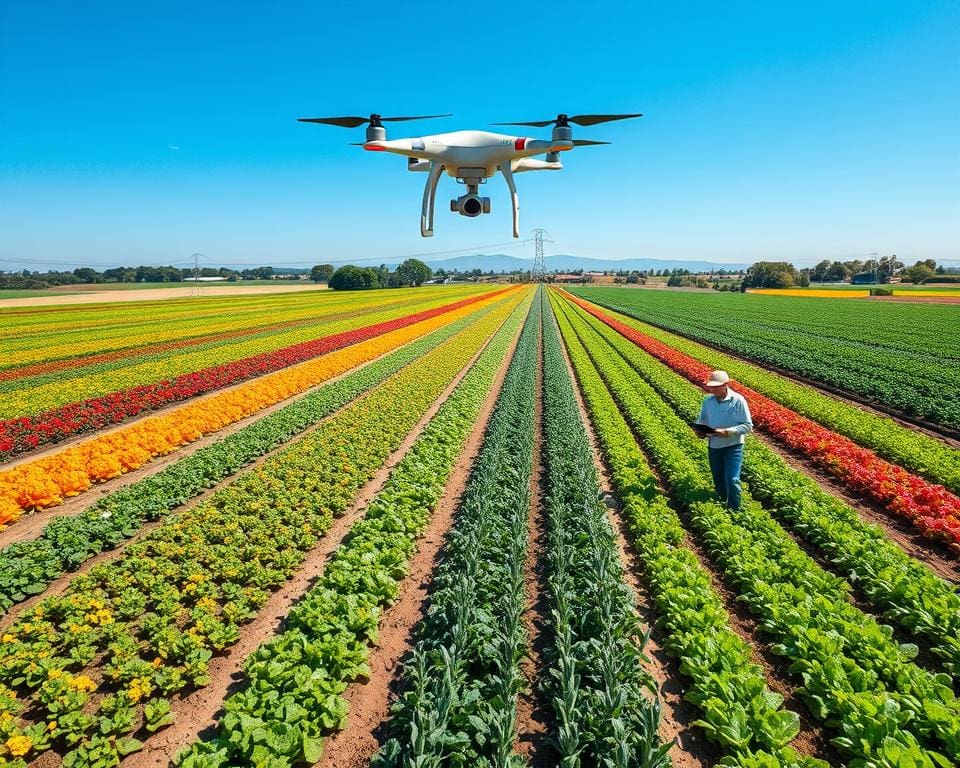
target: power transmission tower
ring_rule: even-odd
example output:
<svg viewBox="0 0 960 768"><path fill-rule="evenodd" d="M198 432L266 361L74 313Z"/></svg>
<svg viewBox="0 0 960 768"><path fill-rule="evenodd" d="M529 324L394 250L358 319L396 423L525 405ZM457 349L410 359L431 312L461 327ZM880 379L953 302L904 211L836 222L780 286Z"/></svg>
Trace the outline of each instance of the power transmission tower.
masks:
<svg viewBox="0 0 960 768"><path fill-rule="evenodd" d="M546 282L546 273L543 242L554 242L543 238L547 231L541 228L535 228L532 233L534 237L535 249L535 255L532 273L532 278L533 282Z"/></svg>
<svg viewBox="0 0 960 768"><path fill-rule="evenodd" d="M192 257L194 261L193 274L193 285L191 289L191 296L200 296L200 285L199 278L200 274L199 265L199 261L200 253L194 253Z"/></svg>

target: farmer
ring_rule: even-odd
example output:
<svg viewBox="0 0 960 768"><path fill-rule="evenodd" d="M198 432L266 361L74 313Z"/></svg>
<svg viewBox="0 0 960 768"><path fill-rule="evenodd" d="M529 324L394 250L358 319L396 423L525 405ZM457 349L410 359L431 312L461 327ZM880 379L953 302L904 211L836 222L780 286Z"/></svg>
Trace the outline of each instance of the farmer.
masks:
<svg viewBox="0 0 960 768"><path fill-rule="evenodd" d="M753 428L752 417L747 403L743 396L735 392L728 386L730 379L726 371L718 370L712 372L704 385L708 395L703 400L699 416L696 423L713 428L713 432L705 435L708 439L708 456L715 489L719 499L732 509L739 509L741 501L741 484L740 477L745 437Z"/></svg>

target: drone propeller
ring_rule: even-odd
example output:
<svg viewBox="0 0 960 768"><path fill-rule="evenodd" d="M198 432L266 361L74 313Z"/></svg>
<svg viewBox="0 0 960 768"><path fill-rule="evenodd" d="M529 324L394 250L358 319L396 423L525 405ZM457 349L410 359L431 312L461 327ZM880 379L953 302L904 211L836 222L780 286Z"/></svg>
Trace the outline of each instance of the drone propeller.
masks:
<svg viewBox="0 0 960 768"><path fill-rule="evenodd" d="M612 142L603 141L599 141L580 139L572 139L574 146L581 146L604 145L608 145Z"/></svg>
<svg viewBox="0 0 960 768"><path fill-rule="evenodd" d="M354 128L367 123L373 126L378 126L384 122L394 122L438 118L452 116L452 113L439 115L417 116L387 117L383 117L377 114L372 114L368 117L352 116L332 117L310 118L298 118L298 121L303 122L315 123L332 125L349 128Z"/></svg>
<svg viewBox="0 0 960 768"><path fill-rule="evenodd" d="M493 123L491 125L510 125L540 127L544 127L554 124L560 127L565 127L572 123L583 126L590 126L601 123L632 118L642 117L642 113L635 114L590 114L569 116L565 114L560 114L554 119L542 121Z"/></svg>

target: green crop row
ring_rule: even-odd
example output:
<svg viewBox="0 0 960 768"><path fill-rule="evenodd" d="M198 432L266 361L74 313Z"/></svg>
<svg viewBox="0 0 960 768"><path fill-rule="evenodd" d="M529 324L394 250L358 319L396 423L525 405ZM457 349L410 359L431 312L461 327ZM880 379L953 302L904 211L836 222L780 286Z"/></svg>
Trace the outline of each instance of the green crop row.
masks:
<svg viewBox="0 0 960 768"><path fill-rule="evenodd" d="M601 498L591 450L548 303L543 326L543 404L545 484L544 501L548 516L546 556L550 635L546 689L553 705L554 721L551 738L562 766L608 766L612 768L664 768L673 764L668 754L672 744L664 744L659 735L661 708L656 685L643 666L649 660L642 654L645 643L629 586L625 582L614 535Z"/></svg>
<svg viewBox="0 0 960 768"><path fill-rule="evenodd" d="M702 443L645 380L590 326L575 317L572 324L586 342L603 378L622 407L638 439L649 452L679 502L689 509L691 523L707 550L748 609L760 619L762 631L776 641L770 650L790 661L789 671L803 679L797 690L812 714L840 732L831 742L860 766L911 765L930 767L952 765L960 756L960 709L949 675L931 673L911 662L918 652L917 646L894 641L891 628L881 625L847 601L847 584L823 571L772 519L760 505L746 497L742 510L730 511L710 499L712 492Z"/></svg>
<svg viewBox="0 0 960 768"><path fill-rule="evenodd" d="M720 764L757 768L818 768L818 761L800 757L788 746L800 729L798 714L782 708L783 699L767 687L761 667L752 661L750 647L730 628L728 615L719 596L711 586L710 577L691 551L683 546L684 531L677 515L657 488L657 482L617 405L572 327L565 306L556 302L557 318L605 458L608 464L651 589L659 627L665 634L665 648L681 660L680 673L691 681L684 696L700 710L701 718L696 723L726 754Z"/></svg>
<svg viewBox="0 0 960 768"><path fill-rule="evenodd" d="M341 695L349 683L369 674L367 660L370 644L377 642L377 630L383 609L396 599L410 559L474 423L529 305L525 301L502 327L438 411L367 509L364 518L354 525L325 568L321 577L287 618L282 634L259 647L244 663L247 685L226 699L217 735L184 751L174 762L182 768L216 768L229 765L268 765L274 768L315 762L321 754L324 734L342 727L347 715L347 702Z"/></svg>
<svg viewBox="0 0 960 768"><path fill-rule="evenodd" d="M960 595L955 585L939 577L925 565L909 556L878 527L864 522L849 505L823 491L814 480L790 468L777 453L759 441L751 441L750 450L745 452L743 472L754 497L764 502L774 514L822 552L830 567L845 576L870 604L930 648L949 672L960 680ZM584 316L585 320L688 422L698 417L702 395L699 389L593 318Z"/></svg>
<svg viewBox="0 0 960 768"><path fill-rule="evenodd" d="M173 464L156 474L106 495L78 515L56 518L45 527L38 538L14 543L0 550L0 613L32 595L41 593L50 582L104 550L114 547L137 533L146 522L156 520L285 442L381 382L490 311L486 309L442 328L304 397Z"/></svg>
<svg viewBox="0 0 960 768"><path fill-rule="evenodd" d="M10 738L23 737L33 742L24 754L32 760L52 747L63 754L66 768L103 765L132 747L127 740L148 705L155 714L159 700L185 688L206 685L209 658L238 641L240 625L254 617L269 595L289 578L335 517L348 507L357 491L399 444L434 400L506 318L515 305L509 303L477 321L348 406L254 470L250 470L191 510L171 517L116 559L73 579L65 594L44 600L7 629L0 640L0 683L16 691L17 698L7 711L16 716L18 705L27 707ZM87 706L93 693L99 706Z"/></svg>
<svg viewBox="0 0 960 768"><path fill-rule="evenodd" d="M874 451L881 456L946 487L955 493L960 493L960 452L937 439L900 425L892 420L849 404L781 375L731 357L706 346L622 314L616 319L717 369L726 370L733 379Z"/></svg>
<svg viewBox="0 0 960 768"><path fill-rule="evenodd" d="M540 304L534 302L484 436L483 443L461 501L458 514L431 582L430 608L417 629L414 655L404 670L405 692L394 708L389 727L391 737L371 762L381 768L491 765L506 768L522 764L514 752L516 698L524 683L519 667L527 641L521 618L524 606L523 568L526 556L534 425L534 405Z"/></svg>
<svg viewBox="0 0 960 768"><path fill-rule="evenodd" d="M627 291L620 289L576 289L579 296L687 336L715 344L747 358L789 370L869 399L874 399L909 416L919 417L954 428L960 428L960 356L950 340L955 336L956 320L951 307L875 304L858 301L759 296L707 295L679 295L676 291L662 297L651 291Z"/></svg>

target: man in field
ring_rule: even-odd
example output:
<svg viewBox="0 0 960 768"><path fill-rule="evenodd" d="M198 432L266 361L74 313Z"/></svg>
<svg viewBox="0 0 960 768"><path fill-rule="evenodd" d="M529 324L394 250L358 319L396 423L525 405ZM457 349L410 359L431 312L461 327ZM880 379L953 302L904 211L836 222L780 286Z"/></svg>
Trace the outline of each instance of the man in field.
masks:
<svg viewBox="0 0 960 768"><path fill-rule="evenodd" d="M729 389L729 375L724 370L712 371L704 386L709 395L704 398L696 424L702 425L708 429L697 430L700 435L708 438L708 456L715 489L719 499L732 509L739 509L741 501L741 484L740 477L745 437L753 428L752 417L747 403L743 396Z"/></svg>

